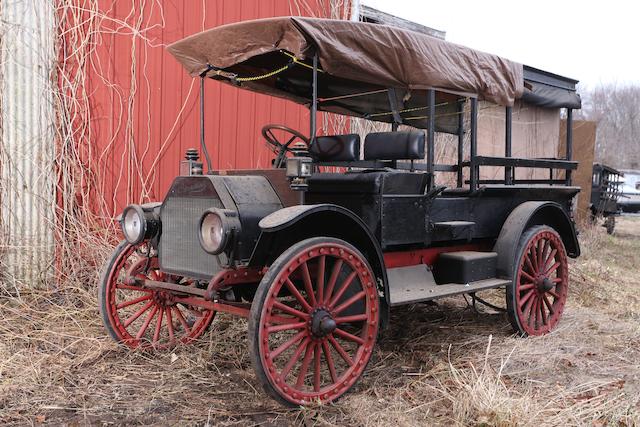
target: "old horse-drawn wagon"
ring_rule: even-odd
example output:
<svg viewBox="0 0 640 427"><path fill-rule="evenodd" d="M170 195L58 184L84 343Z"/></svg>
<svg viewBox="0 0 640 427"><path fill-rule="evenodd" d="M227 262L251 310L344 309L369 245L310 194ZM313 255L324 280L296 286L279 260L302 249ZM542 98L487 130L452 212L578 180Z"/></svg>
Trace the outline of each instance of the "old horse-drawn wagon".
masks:
<svg viewBox="0 0 640 427"><path fill-rule="evenodd" d="M622 196L623 174L619 171L609 166L598 163L593 163L590 209L592 223L597 223L599 219L604 218L604 226L609 234L613 234L615 227L615 217L621 215L621 208L618 202Z"/></svg>
<svg viewBox="0 0 640 427"><path fill-rule="evenodd" d="M569 275L567 257L577 257L580 251L571 214L572 200L579 190L571 185L571 131L568 135L566 159L528 159L511 157L511 106L519 99L533 105L567 108L568 114L581 104L574 88L557 85L557 77L501 58L400 29L364 23L301 18L276 18L222 26L184 39L168 48L192 76L201 78L201 108L204 121L204 81L210 78L245 89L291 100L310 108L310 135L279 125L265 125L262 133L276 153L273 169L213 171L202 132L203 165L196 150L190 150L163 202L127 206L120 219L125 239L116 249L103 271L100 283L100 307L104 322L112 338L131 348L164 348L194 341L206 331L218 311L248 318L249 349L258 380L273 397L287 404L335 401L362 376L392 307L505 287L508 318L520 335L544 335L559 323L567 298ZM479 98L505 107L505 157L478 156L477 125ZM318 110L392 124L390 132L315 136ZM456 165L435 163L435 132L449 133L458 150ZM516 179L517 168L556 170L549 179ZM504 179L482 179L481 167L504 168ZM437 182L437 172L449 174L457 184L448 188ZM465 135L470 139L465 155ZM398 131L401 124L412 131Z"/></svg>

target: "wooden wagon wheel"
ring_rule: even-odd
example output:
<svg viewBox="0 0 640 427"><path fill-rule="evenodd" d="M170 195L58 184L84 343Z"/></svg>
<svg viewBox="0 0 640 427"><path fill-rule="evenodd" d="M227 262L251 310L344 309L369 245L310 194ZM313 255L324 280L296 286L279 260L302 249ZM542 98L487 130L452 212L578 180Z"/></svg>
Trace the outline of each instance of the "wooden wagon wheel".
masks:
<svg viewBox="0 0 640 427"><path fill-rule="evenodd" d="M319 237L305 240L292 246L274 262L260 284L253 302L249 322L250 353L257 376L267 392L285 404L303 405L312 402L330 402L341 396L353 386L362 374L372 354L377 337L379 321L379 305L375 275L364 256L353 246L339 239Z"/></svg>
<svg viewBox="0 0 640 427"><path fill-rule="evenodd" d="M510 322L516 331L522 335L544 335L556 327L562 315L566 303L568 291L568 264L566 251L561 238L556 231L547 226L537 226L528 230L520 237L513 277L513 284L507 288L507 310Z"/></svg>
<svg viewBox="0 0 640 427"><path fill-rule="evenodd" d="M125 277L134 277L182 284L193 287L193 283L179 276L168 275L158 269L157 257L148 258L140 254L147 251L145 243L133 246L123 241L115 250L102 272L99 284L99 306L103 322L110 336L116 341L132 348L147 348L164 349L172 347L178 343L187 344L197 339L207 330L213 319L215 311L179 304L174 301L171 294L165 291L147 289L134 284L125 283Z"/></svg>

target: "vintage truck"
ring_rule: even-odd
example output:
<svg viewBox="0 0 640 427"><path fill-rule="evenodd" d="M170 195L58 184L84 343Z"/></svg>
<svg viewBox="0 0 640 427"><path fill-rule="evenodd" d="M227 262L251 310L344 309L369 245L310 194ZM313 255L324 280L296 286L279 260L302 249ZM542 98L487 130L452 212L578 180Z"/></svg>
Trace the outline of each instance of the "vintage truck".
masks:
<svg viewBox="0 0 640 427"><path fill-rule="evenodd" d="M504 287L508 318L516 333L523 335L545 335L559 323L566 303L569 283L568 258L581 254L570 207L580 188L571 185L571 172L578 166L571 158L571 131L567 137L567 154L565 159L528 159L511 157L512 105L521 98L532 105L566 108L569 123L581 100L573 88L558 88L552 75L494 56L406 30L376 24L294 17L286 17L227 24L179 41L167 48L190 74L201 80L201 120L205 120L205 81L212 79L244 89L290 100L310 108L309 134L279 125L265 125L262 134L276 153L271 170L212 170L203 128L200 153L190 149L164 200L154 203L127 206L120 219L124 239L106 264L99 282L100 311L109 335L130 348L160 349L193 342L205 332L218 311L248 318L249 349L258 380L273 397L289 406L334 401L352 387L364 372L393 307ZM479 99L505 106L505 157L478 156L477 129ZM389 124L389 131L359 134L317 135L317 117L320 110ZM458 150L457 164L436 164L434 151L436 131L452 135ZM547 179L516 180L515 170L522 167L561 171ZM504 180L481 179L482 167L504 167ZM457 185L448 187L437 183L436 172L451 173ZM464 135L471 139L465 154Z"/></svg>

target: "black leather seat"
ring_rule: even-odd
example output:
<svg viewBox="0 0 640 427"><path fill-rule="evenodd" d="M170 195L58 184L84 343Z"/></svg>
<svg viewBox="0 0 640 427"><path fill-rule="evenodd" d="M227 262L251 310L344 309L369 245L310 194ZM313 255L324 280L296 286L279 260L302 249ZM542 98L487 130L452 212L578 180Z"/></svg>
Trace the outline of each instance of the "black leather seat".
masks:
<svg viewBox="0 0 640 427"><path fill-rule="evenodd" d="M316 193L407 194L423 194L425 189L429 182L430 174L389 169L378 169L341 173L316 173L308 179L309 192ZM365 160L412 160L424 158L425 144L424 132L381 132L368 134L365 139L364 150ZM355 143L355 135L340 135L329 137L318 137L310 149L312 157L324 161L353 161L359 159L359 136L357 140L357 150ZM331 157L332 160L323 160Z"/></svg>
<svg viewBox="0 0 640 427"><path fill-rule="evenodd" d="M347 134L345 135L321 136L315 138L309 148L309 153L312 158L317 161L322 162L351 161L356 161L360 159L360 136L357 134Z"/></svg>
<svg viewBox="0 0 640 427"><path fill-rule="evenodd" d="M364 160L386 160L390 161L397 160L414 160L423 159L425 155L425 136L423 132L380 132L368 134L365 138L364 151Z"/></svg>
<svg viewBox="0 0 640 427"><path fill-rule="evenodd" d="M373 170L371 171L362 171L350 173L317 173L308 178L309 192L320 193L387 194L423 194L425 188L429 181L429 175L424 173L409 172L393 170Z"/></svg>

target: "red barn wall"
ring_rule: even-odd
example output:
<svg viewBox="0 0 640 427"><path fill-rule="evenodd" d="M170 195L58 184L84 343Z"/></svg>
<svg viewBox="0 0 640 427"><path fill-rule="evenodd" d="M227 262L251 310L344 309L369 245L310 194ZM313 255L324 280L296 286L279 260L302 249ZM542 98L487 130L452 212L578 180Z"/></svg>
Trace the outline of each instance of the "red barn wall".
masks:
<svg viewBox="0 0 640 427"><path fill-rule="evenodd" d="M89 81L91 120L92 167L100 195L104 195L101 212L112 217L128 203L162 199L174 177L178 174L179 163L188 147L199 148L199 81L189 77L174 58L166 51L165 46L175 41L208 28L238 21L302 13L322 16L312 10L300 10L290 0L146 0L98 0L101 20L96 38ZM209 79L206 83L206 133L207 143L215 169L269 167L272 156L260 134L261 127L268 123L279 123L308 132L309 111L293 103L237 89ZM323 2L306 1L316 7Z"/></svg>

